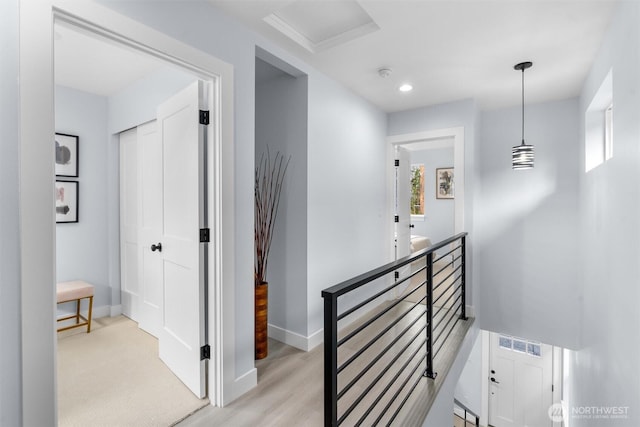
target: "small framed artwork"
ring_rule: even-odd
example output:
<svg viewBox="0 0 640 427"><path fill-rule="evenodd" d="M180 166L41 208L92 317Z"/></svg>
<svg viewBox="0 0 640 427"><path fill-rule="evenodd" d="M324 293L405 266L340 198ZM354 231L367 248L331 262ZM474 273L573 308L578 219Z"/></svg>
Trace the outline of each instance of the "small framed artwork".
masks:
<svg viewBox="0 0 640 427"><path fill-rule="evenodd" d="M454 168L450 167L451 168L436 168L436 199L454 199Z"/></svg>
<svg viewBox="0 0 640 427"><path fill-rule="evenodd" d="M78 162L79 158L78 154L79 146L79 136L57 133L55 135L55 172L56 176L67 177L78 177Z"/></svg>
<svg viewBox="0 0 640 427"><path fill-rule="evenodd" d="M56 223L78 223L79 186L78 181L72 181L56 180L55 187L55 199Z"/></svg>

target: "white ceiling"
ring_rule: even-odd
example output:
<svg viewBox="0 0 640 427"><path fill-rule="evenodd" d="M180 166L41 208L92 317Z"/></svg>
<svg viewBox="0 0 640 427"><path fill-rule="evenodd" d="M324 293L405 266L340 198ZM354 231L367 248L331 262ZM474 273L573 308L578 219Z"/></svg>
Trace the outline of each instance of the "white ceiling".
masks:
<svg viewBox="0 0 640 427"><path fill-rule="evenodd" d="M343 84L384 110L390 112L474 97L481 109L491 109L520 104L521 73L512 69L517 62L530 61L535 65L525 73L526 103L532 103L577 96L599 47L615 6L615 0L457 0L357 0L359 5L379 28L328 48L313 50L266 21L265 17L276 16L281 19L293 19L291 11L295 11L295 22L284 22L298 34L318 34L318 21L328 16L317 11L321 4L334 8L336 2L354 3L354 0L210 0L212 4ZM415 87L411 93L400 93L396 90L403 82L409 82ZM383 80L376 71L382 67L392 68L393 73ZM354 19L354 29L361 22ZM306 22L310 26L307 32L303 26Z"/></svg>
<svg viewBox="0 0 640 427"><path fill-rule="evenodd" d="M491 109L520 104L521 74L512 68L515 63L530 60L535 64L524 74L527 103L567 98L578 94L611 18L614 0L351 0L207 0L212 4L299 57L384 110L390 112L470 98L476 99L480 108ZM93 93L108 96L166 65L152 57L139 54L108 41L55 24L55 83ZM275 16L284 23L287 31L266 22L263 18ZM403 82L410 82L415 88L410 94L396 91ZM393 73L383 80L376 71L382 67L392 68ZM291 29L305 40L293 41ZM336 13L340 19L331 19Z"/></svg>

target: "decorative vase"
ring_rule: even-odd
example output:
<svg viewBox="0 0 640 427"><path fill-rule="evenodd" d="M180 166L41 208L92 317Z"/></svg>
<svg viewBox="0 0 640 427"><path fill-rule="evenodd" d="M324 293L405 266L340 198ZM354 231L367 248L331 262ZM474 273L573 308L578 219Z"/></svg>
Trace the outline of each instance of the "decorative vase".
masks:
<svg viewBox="0 0 640 427"><path fill-rule="evenodd" d="M268 353L268 333L267 329L268 319L268 282L263 282L255 287L255 359L262 359L267 357Z"/></svg>

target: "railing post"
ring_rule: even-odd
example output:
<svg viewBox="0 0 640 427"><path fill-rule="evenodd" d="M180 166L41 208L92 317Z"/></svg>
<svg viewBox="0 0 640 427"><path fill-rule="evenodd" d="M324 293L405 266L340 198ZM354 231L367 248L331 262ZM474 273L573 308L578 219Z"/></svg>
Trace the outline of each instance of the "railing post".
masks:
<svg viewBox="0 0 640 427"><path fill-rule="evenodd" d="M467 320L466 311L466 236L461 236L461 248L462 252L461 259L461 283L462 281L461 290L461 311L460 320Z"/></svg>
<svg viewBox="0 0 640 427"><path fill-rule="evenodd" d="M424 376L434 379L437 375L433 370L433 345L432 341L433 333L432 327L433 323L433 253L431 252L426 255L426 323L427 321L426 330L426 369Z"/></svg>
<svg viewBox="0 0 640 427"><path fill-rule="evenodd" d="M323 291L324 305L324 423L325 427L333 427L337 426L337 297L333 294L325 294Z"/></svg>

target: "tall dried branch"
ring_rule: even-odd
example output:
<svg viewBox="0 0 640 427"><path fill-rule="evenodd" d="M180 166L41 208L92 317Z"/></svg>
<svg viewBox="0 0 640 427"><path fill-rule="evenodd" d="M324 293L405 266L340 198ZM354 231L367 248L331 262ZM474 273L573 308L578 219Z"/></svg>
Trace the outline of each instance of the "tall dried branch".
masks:
<svg viewBox="0 0 640 427"><path fill-rule="evenodd" d="M291 157L285 161L284 156L278 151L272 164L269 150L267 147L266 157L264 153L255 169L255 266L254 278L256 286L266 281L266 276L268 261L280 200L283 182Z"/></svg>

